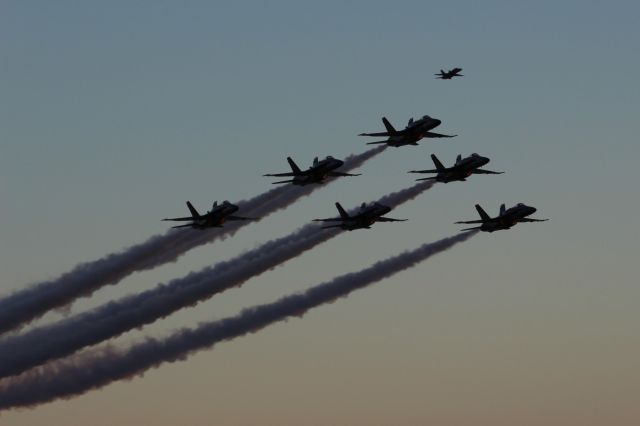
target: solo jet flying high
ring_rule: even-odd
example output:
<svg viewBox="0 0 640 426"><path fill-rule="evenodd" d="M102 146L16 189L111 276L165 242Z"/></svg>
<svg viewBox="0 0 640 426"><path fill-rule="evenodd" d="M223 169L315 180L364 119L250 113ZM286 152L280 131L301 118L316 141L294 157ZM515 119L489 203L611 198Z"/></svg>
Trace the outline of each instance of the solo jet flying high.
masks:
<svg viewBox="0 0 640 426"><path fill-rule="evenodd" d="M387 131L375 133L362 133L358 136L385 136L389 139L382 141L370 142L367 144L385 144L396 147L407 145L417 145L418 141L424 138L445 138L454 137L457 135L447 135L436 133L430 131L441 124L441 120L426 115L415 121L411 118L404 130L396 130L387 119L386 117L381 118Z"/></svg>
<svg viewBox="0 0 640 426"><path fill-rule="evenodd" d="M417 181L426 180L434 180L438 182L446 183L454 181L465 181L467 177L473 174L501 174L504 172L498 172L481 169L480 167L487 164L490 160L475 153L463 159L461 155L457 156L455 164L451 167L444 167L443 165L433 153L431 158L437 169L425 170L417 170L409 171L409 173L437 173L436 177L431 177L416 179Z"/></svg>
<svg viewBox="0 0 640 426"><path fill-rule="evenodd" d="M351 174L334 171L343 165L344 161L328 156L319 162L318 157L314 158L313 165L306 170L302 171L295 163L290 156L286 158L292 170L291 173L266 174L262 176L283 177L292 177L294 179L275 182L272 184L290 183L301 186L314 183L322 183L327 177L340 176L359 176L359 174Z"/></svg>
<svg viewBox="0 0 640 426"><path fill-rule="evenodd" d="M338 227L344 230L351 231L357 229L369 229L374 222L393 222L406 221L406 219L396 219L384 217L382 216L391 211L391 208L376 202L368 206L363 202L358 213L352 216L348 214L340 204L336 201L335 205L339 212L340 217L336 218L318 219L314 219L314 221L331 222L342 222L338 224L324 226L321 228L333 228Z"/></svg>
<svg viewBox="0 0 640 426"><path fill-rule="evenodd" d="M228 201L224 201L222 204L218 205L217 201L213 203L212 210L211 210L205 214L200 215L190 202L186 201L187 206L190 211L192 216L188 217L172 218L166 218L161 220L166 221L190 221L193 223L171 227L175 228L191 227L197 229L203 229L213 227L222 227L223 223L228 220L257 220L254 218L250 218L231 215L240 208Z"/></svg>
<svg viewBox="0 0 640 426"><path fill-rule="evenodd" d="M484 211L480 205L476 204L475 207L481 218L480 220L464 221L459 221L454 223L461 224L482 224L477 227L463 229L462 231L479 229L484 232L493 232L499 230L509 229L516 224L522 222L542 222L549 219L532 219L526 217L538 211L536 208L520 203L515 206L505 210L505 204L500 205L500 212L497 217L492 218Z"/></svg>
<svg viewBox="0 0 640 426"><path fill-rule="evenodd" d="M458 73L463 70L461 69L463 68L454 68L446 72L445 71L441 69L439 74L435 74L435 76L439 76L436 78L441 79L451 79L454 77L459 77L464 76Z"/></svg>

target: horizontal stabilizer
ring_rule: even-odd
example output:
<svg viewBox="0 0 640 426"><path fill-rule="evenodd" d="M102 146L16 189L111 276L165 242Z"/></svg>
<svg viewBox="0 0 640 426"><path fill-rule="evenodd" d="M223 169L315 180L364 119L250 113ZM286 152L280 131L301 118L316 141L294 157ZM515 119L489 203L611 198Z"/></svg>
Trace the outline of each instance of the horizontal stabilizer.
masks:
<svg viewBox="0 0 640 426"><path fill-rule="evenodd" d="M456 224L477 224L485 222L482 220L472 220L470 221L458 221L454 223Z"/></svg>
<svg viewBox="0 0 640 426"><path fill-rule="evenodd" d="M284 180L286 181L282 181L272 182L272 184L276 184L291 183L295 182L295 180Z"/></svg>
<svg viewBox="0 0 640 426"><path fill-rule="evenodd" d="M252 218L237 216L228 216L224 219L229 220L235 221L244 220L257 220L260 218Z"/></svg>
<svg viewBox="0 0 640 426"><path fill-rule="evenodd" d="M165 218L161 220L163 221L193 221L193 217L182 217L178 218Z"/></svg>
<svg viewBox="0 0 640 426"><path fill-rule="evenodd" d="M469 228L462 229L459 231L467 231L481 229L481 227L473 227Z"/></svg>
<svg viewBox="0 0 640 426"><path fill-rule="evenodd" d="M488 170L480 169L476 169L471 172L474 174L502 174L505 172L497 172Z"/></svg>
<svg viewBox="0 0 640 426"><path fill-rule="evenodd" d="M374 141L376 142L372 142L366 143L370 145L377 144L386 144L389 142L387 141Z"/></svg>
<svg viewBox="0 0 640 426"><path fill-rule="evenodd" d="M414 179L417 181L435 180L437 180L437 178L435 177L429 177L427 178L422 178Z"/></svg>
<svg viewBox="0 0 640 426"><path fill-rule="evenodd" d="M375 137L380 136L380 137L387 136L387 137L391 135L387 132L377 132L375 133L360 133L359 136L371 136Z"/></svg>
<svg viewBox="0 0 640 426"><path fill-rule="evenodd" d="M269 177L292 177L296 175L295 173L287 172L285 173L266 174L262 175L264 176Z"/></svg>
<svg viewBox="0 0 640 426"><path fill-rule="evenodd" d="M328 173L328 176L345 176L343 177L352 176L359 176L362 174L354 174L339 172L333 171Z"/></svg>
<svg viewBox="0 0 640 426"><path fill-rule="evenodd" d="M524 218L519 220L521 222L542 222L550 220L548 219L536 219L528 218Z"/></svg>
<svg viewBox="0 0 640 426"><path fill-rule="evenodd" d="M182 225L174 226L171 228L181 228L192 227L192 224L185 224L187 225Z"/></svg>
<svg viewBox="0 0 640 426"><path fill-rule="evenodd" d="M458 136L456 135L449 135L441 134L433 132L425 132L424 135L424 137L429 138L450 138Z"/></svg>
<svg viewBox="0 0 640 426"><path fill-rule="evenodd" d="M430 170L414 170L407 172L410 173L438 173L438 170L432 169L428 169Z"/></svg>
<svg viewBox="0 0 640 426"><path fill-rule="evenodd" d="M397 219L385 217L380 217L375 221L384 222L399 222L406 221L409 219Z"/></svg>

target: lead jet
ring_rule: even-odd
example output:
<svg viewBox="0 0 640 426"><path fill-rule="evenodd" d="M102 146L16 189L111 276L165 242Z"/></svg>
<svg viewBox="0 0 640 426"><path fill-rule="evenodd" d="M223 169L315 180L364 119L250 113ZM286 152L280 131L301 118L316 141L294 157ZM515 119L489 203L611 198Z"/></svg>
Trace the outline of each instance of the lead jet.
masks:
<svg viewBox="0 0 640 426"><path fill-rule="evenodd" d="M406 145L417 145L418 141L424 138L448 138L458 136L456 135L447 135L436 133L430 131L441 124L441 120L426 115L417 120L410 119L405 129L397 130L393 127L386 117L381 118L387 131L375 133L362 133L358 136L385 136L389 139L382 141L370 142L366 144L386 144L389 146L398 147Z"/></svg>
<svg viewBox="0 0 640 426"><path fill-rule="evenodd" d="M179 228L190 227L196 229L204 229L214 227L221 227L226 221L249 220L256 220L255 218L251 218L236 216L232 215L240 208L238 206L233 204L228 201L224 201L222 204L218 205L217 201L213 203L212 210L201 216L189 201L186 202L188 208L191 213L191 217L169 218L161 219L164 221L192 221L188 224L175 226L171 228Z"/></svg>
<svg viewBox="0 0 640 426"><path fill-rule="evenodd" d="M458 73L463 70L461 69L463 68L454 68L446 72L445 71L441 69L439 74L435 74L435 77L436 75L438 79L444 79L448 80L453 78L454 77L459 77L464 76Z"/></svg>
<svg viewBox="0 0 640 426"><path fill-rule="evenodd" d="M466 178L473 174L500 174L505 173L481 169L480 167L487 164L490 160L486 157L481 156L474 152L473 154L463 159L461 155L457 156L455 164L451 167L445 167L433 153L431 157L436 169L426 170L413 170L408 173L437 173L436 177L431 177L416 179L417 181L428 180L433 180L437 182L448 183L454 181L466 181Z"/></svg>
<svg viewBox="0 0 640 426"><path fill-rule="evenodd" d="M464 221L459 221L454 223L461 224L481 224L481 226L463 229L461 231L473 230L477 229L484 232L493 232L499 230L509 229L517 223L526 222L542 222L549 219L532 219L527 217L536 212L536 208L520 203L515 206L505 210L505 204L500 205L500 212L497 217L492 218L484 211L480 205L476 204L475 207L481 218L480 220Z"/></svg>
<svg viewBox="0 0 640 426"><path fill-rule="evenodd" d="M293 177L293 179L274 182L272 184L290 183L301 186L314 183L319 184L325 181L328 177L345 176L359 176L359 174L342 173L335 170L344 165L344 161L336 159L330 156L328 156L319 162L318 157L314 158L313 165L306 170L302 171L295 163L290 156L286 158L292 170L291 173L266 174L262 176L283 177Z"/></svg>
<svg viewBox="0 0 640 426"><path fill-rule="evenodd" d="M354 215L349 215L337 201L335 205L340 215L338 218L314 219L314 221L329 222L342 222L338 224L324 226L321 228L334 228L338 227L344 230L351 231L357 229L369 229L372 224L376 222L395 222L406 221L406 219L395 219L382 216L391 211L391 208L376 202L368 206L364 202L360 207L359 212Z"/></svg>

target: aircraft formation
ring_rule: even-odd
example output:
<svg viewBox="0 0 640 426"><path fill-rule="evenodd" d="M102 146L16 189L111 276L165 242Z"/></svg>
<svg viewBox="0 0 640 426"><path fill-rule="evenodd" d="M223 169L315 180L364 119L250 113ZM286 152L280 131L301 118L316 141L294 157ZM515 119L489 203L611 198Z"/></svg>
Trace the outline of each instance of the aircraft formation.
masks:
<svg viewBox="0 0 640 426"><path fill-rule="evenodd" d="M366 143L370 145L384 144L393 147L412 145L417 146L419 141L425 138L451 138L458 136L436 133L431 130L441 125L442 121L425 114L418 120L410 118L404 129L397 130L385 116L381 118L386 131L382 132L360 133L359 136L376 137L385 137L388 139ZM328 155L323 161L315 157L312 164L307 170L302 170L290 156L286 158L292 172L263 174L267 177L288 177L292 179L273 182L271 184L289 184L300 186L323 184L329 177L349 177L361 175L337 171L345 162ZM505 173L480 168L489 163L489 158L474 153L464 159L459 154L451 167L445 167L435 155L430 155L436 169L412 170L407 173L424 174L435 174L435 176L419 178L415 181L430 181L444 183L464 181L473 174L501 174ZM356 213L349 214L337 201L335 205L339 213L339 217L320 219L313 219L320 222L336 222L336 224L322 226L322 228L339 228L343 230L368 229L376 222L399 222L407 219L394 219L383 216L391 211L391 207L376 202L368 205L364 202ZM480 220L459 221L455 224L478 224L480 226L462 229L462 231L475 230L486 232L509 229L518 223L531 222L541 222L549 219L533 219L528 217L537 211L536 208L520 203L508 209L502 203L498 215L492 219L478 203L474 206L480 216ZM259 219L233 215L240 208L226 200L220 205L214 202L212 210L201 216L188 200L187 207L191 213L190 217L167 218L163 221L190 221L188 224L175 226L172 228L185 228L204 229L214 227L222 227L226 221ZM455 77L462 77L462 68L457 67L447 71L441 70L436 75L438 79L449 80Z"/></svg>

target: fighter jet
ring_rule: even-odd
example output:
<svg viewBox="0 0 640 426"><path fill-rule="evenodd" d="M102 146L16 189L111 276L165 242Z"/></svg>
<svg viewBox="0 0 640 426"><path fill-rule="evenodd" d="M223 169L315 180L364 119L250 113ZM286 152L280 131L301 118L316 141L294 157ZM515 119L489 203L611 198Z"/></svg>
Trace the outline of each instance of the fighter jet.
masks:
<svg viewBox="0 0 640 426"><path fill-rule="evenodd" d="M402 130L396 130L387 119L386 117L381 118L387 131L375 133L362 133L358 136L385 136L389 139L382 141L370 142L367 144L386 144L390 146L397 147L408 145L417 145L418 141L424 138L445 138L454 137L458 135L447 135L435 133L430 131L441 124L441 120L426 115L415 121L412 117L408 122L407 126Z"/></svg>
<svg viewBox="0 0 640 426"><path fill-rule="evenodd" d="M431 177L416 179L417 181L428 180L433 180L437 182L448 183L454 181L466 181L466 178L473 174L501 174L504 172L496 172L479 168L491 161L488 158L481 156L474 152L473 154L463 159L461 155L457 156L455 164L451 167L444 167L443 165L433 153L431 157L436 169L428 170L413 170L408 173L437 173L436 177Z"/></svg>
<svg viewBox="0 0 640 426"><path fill-rule="evenodd" d="M203 229L213 227L222 227L223 223L229 220L257 220L254 218L250 218L231 215L240 208L228 201L224 201L222 204L218 205L217 201L213 203L212 210L201 216L188 200L186 204L192 216L188 217L172 218L166 218L161 220L166 221L190 221L193 223L171 227L174 228L179 228L190 227L196 229Z"/></svg>
<svg viewBox="0 0 640 426"><path fill-rule="evenodd" d="M314 219L314 221L330 222L342 222L338 224L324 226L321 228L334 228L338 227L344 230L351 231L357 229L370 229L370 226L375 222L393 222L406 221L406 219L396 219L384 217L382 216L391 211L391 208L376 202L368 206L363 202L358 213L352 216L348 214L340 204L336 202L335 205L340 215L338 218Z"/></svg>
<svg viewBox="0 0 640 426"><path fill-rule="evenodd" d="M499 230L509 229L517 223L526 222L542 222L549 219L533 219L526 217L538 211L536 208L520 203L515 206L505 210L505 204L500 205L500 212L497 217L492 218L484 211L480 205L476 204L475 207L481 218L480 220L464 221L459 221L454 223L461 224L482 224L477 227L463 229L462 231L479 229L484 232L493 232Z"/></svg>
<svg viewBox="0 0 640 426"><path fill-rule="evenodd" d="M447 79L445 80L451 79L454 77L459 77L464 76L458 73L463 70L461 69L463 68L454 68L446 72L445 71L441 69L439 74L435 74L435 77L436 75L438 79Z"/></svg>
<svg viewBox="0 0 640 426"><path fill-rule="evenodd" d="M295 163L290 156L286 158L292 170L291 173L266 174L262 176L281 177L290 176L294 179L275 182L272 184L290 183L301 186L314 183L319 184L325 181L327 177L342 176L359 176L359 174L352 174L339 172L335 170L343 165L344 161L328 156L319 162L318 157L314 158L313 165L303 172Z"/></svg>

